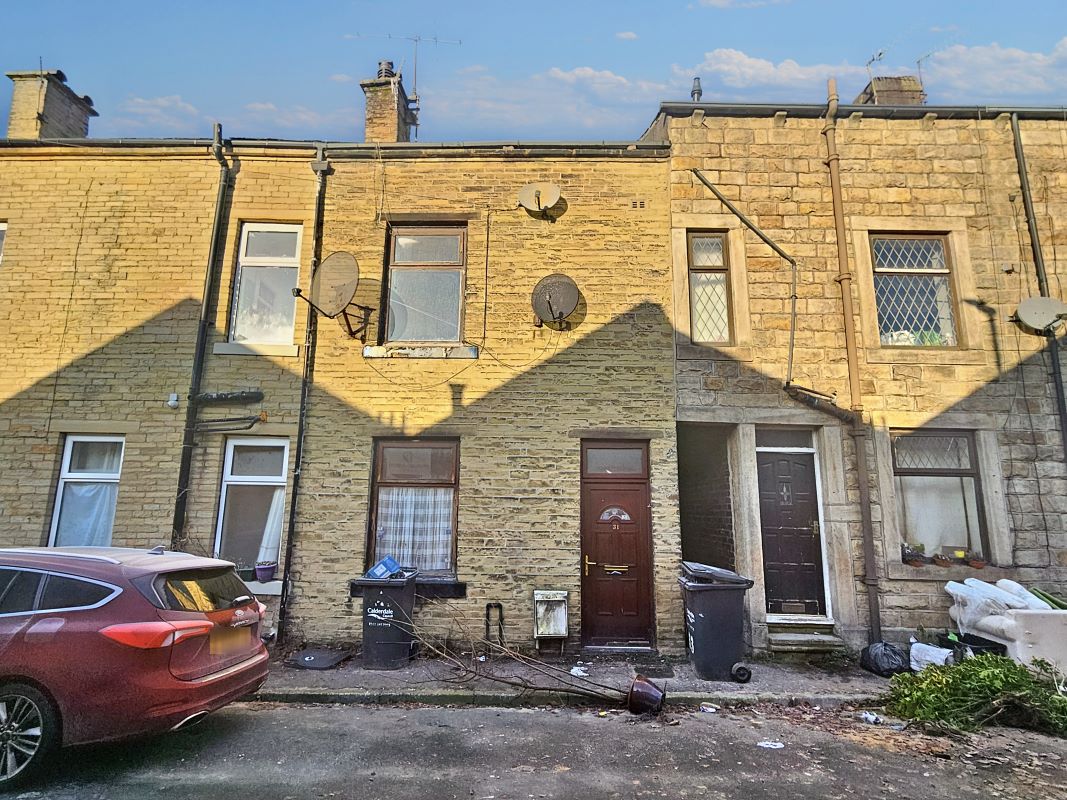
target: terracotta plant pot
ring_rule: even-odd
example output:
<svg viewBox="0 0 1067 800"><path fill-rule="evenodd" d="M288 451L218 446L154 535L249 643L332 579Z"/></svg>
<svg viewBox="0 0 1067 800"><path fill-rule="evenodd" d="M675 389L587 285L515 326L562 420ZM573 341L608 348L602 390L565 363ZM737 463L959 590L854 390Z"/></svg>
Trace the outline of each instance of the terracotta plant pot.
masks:
<svg viewBox="0 0 1067 800"><path fill-rule="evenodd" d="M665 688L661 689L645 676L638 674L631 685L627 697L627 708L633 714L658 713L662 710L666 695Z"/></svg>
<svg viewBox="0 0 1067 800"><path fill-rule="evenodd" d="M925 566L926 560L915 558L904 561L907 565L918 568Z"/></svg>
<svg viewBox="0 0 1067 800"><path fill-rule="evenodd" d="M933 563L938 566L944 567L948 567L953 565L953 561L950 557L938 554L938 555L933 556Z"/></svg>
<svg viewBox="0 0 1067 800"><path fill-rule="evenodd" d="M973 568L977 569L981 569L985 567L988 562L982 559L969 559L967 563Z"/></svg>

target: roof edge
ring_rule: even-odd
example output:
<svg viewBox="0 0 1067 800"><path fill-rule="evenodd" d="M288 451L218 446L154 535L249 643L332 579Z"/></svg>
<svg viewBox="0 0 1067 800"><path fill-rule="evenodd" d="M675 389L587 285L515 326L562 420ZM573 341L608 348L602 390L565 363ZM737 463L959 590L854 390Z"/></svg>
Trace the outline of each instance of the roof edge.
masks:
<svg viewBox="0 0 1067 800"><path fill-rule="evenodd" d="M875 118L919 119L931 115L942 118L985 119L991 118L1007 113L1016 114L1022 119L1067 121L1067 106L1047 107L987 105L981 106L909 105L840 104L838 113L840 117L856 113ZM720 117L758 117L771 116L783 112L788 116L804 118L818 118L825 115L827 104L767 103L709 103L674 101L667 101L660 104L660 113L670 116L690 116L696 110L704 111L705 116Z"/></svg>

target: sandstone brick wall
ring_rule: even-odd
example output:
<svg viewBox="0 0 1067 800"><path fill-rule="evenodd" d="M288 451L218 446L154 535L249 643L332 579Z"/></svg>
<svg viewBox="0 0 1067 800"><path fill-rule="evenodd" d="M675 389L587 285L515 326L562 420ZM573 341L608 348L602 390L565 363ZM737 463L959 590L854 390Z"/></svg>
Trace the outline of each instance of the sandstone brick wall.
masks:
<svg viewBox="0 0 1067 800"><path fill-rule="evenodd" d="M569 589L572 632L579 628L579 456L582 431L639 429L650 437L658 635L662 645L679 646L681 618L675 577L679 553L669 291L669 250L662 234L668 218L665 161L645 159L424 159L335 162L328 189L323 253L346 249L358 258L363 278L355 301L375 308L374 326L378 325L386 220L391 214L469 214L463 338L482 349L477 361L393 358L365 359L337 321L321 321L297 536L296 589L292 611L296 627L310 640L358 638L361 604L347 600L347 580L363 571L374 436L455 436L461 439L457 578L467 582L467 599L420 608L417 620L439 634L462 638L464 628L479 633L486 602L503 602L511 640L531 642L533 588ZM539 278L556 271L572 275L583 293L573 329L562 332L534 328L529 295ZM557 222L536 219L515 207L518 188L537 179L559 183L568 209Z"/></svg>
<svg viewBox="0 0 1067 800"><path fill-rule="evenodd" d="M88 149L0 149L0 219L8 224L0 281L0 326L7 356L0 362L0 462L5 478L0 483L0 545L46 544L65 433L123 433L127 439L114 530L114 544L149 545L169 543L179 453L204 268L207 257L218 170L205 150L157 150L149 154ZM183 410L173 411L165 403L172 392L182 397Z"/></svg>
<svg viewBox="0 0 1067 800"><path fill-rule="evenodd" d="M1067 539L1061 507L1065 476L1062 447L1041 339L1021 333L1009 319L1022 298L1037 294L1007 116L984 120L891 120L857 116L839 121L838 138L860 344L863 402L885 444L889 428L950 425L988 430L995 441L993 461L1004 477L990 486L1008 521L1006 568L976 575L989 580L1004 575L1062 585L1067 578ZM722 214L726 210L688 171L695 166L800 263L794 381L849 402L830 190L819 118L670 118L672 157L671 197L675 228L692 214ZM782 392L789 332L789 271L787 265L751 234L745 234L751 337L743 346L708 349L702 358L688 350L678 364L678 401L681 418L762 423L796 422L796 405ZM924 231L948 234L958 280L957 310L965 338L964 346L954 351L880 348L870 287L867 231ZM885 452L877 463L873 446L870 458L879 570L883 577L884 626L895 630L947 625L948 596L941 589L946 578L975 574L965 568L916 570L901 565L895 547L882 548L880 491L887 487ZM1065 234L1056 224L1067 200L1064 172L1067 127L1062 122L1021 122L1052 291L1058 296ZM843 458L847 496L829 500L830 535L850 539L852 558L838 566L845 578L862 573L854 452L845 436ZM858 580L853 583L857 599L866 591ZM829 416L818 424L837 425Z"/></svg>

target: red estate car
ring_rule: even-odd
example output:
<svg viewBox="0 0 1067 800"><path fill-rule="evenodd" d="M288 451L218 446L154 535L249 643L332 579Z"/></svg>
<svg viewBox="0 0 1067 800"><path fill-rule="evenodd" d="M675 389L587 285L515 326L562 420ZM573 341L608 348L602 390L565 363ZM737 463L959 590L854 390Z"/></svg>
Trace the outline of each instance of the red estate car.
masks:
<svg viewBox="0 0 1067 800"><path fill-rule="evenodd" d="M268 671L268 654L258 634L264 609L236 574L232 563L170 551L88 547L0 549L0 790L25 777L45 763L56 747L119 739L133 735L179 729L262 686Z"/></svg>

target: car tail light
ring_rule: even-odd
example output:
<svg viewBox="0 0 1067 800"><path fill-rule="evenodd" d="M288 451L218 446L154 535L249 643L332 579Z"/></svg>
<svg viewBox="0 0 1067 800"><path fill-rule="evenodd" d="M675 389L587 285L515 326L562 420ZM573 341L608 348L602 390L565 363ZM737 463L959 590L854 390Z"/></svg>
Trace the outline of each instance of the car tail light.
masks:
<svg viewBox="0 0 1067 800"><path fill-rule="evenodd" d="M151 649L167 647L189 638L209 634L215 626L209 621L187 621L167 622L166 621L117 624L101 629L100 633L106 637L121 644L140 649Z"/></svg>

